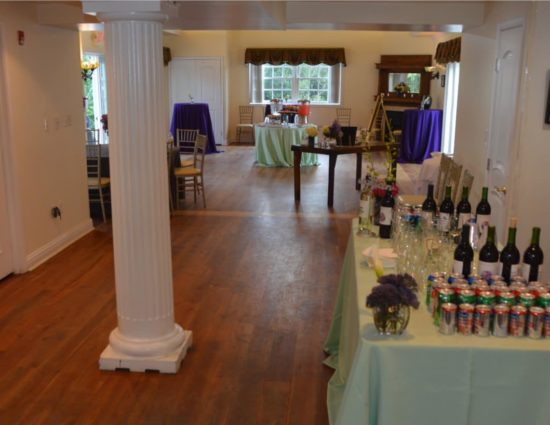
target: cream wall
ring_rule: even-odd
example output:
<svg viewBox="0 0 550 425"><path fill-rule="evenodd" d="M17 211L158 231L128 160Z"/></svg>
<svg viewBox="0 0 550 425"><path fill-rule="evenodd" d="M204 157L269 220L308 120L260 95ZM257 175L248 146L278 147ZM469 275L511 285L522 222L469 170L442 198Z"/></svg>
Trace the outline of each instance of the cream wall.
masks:
<svg viewBox="0 0 550 425"><path fill-rule="evenodd" d="M518 99L518 129L512 152L510 185L508 195L509 206L508 216L518 216L518 245L522 251L529 241L532 226L541 226L543 230L541 243L544 251L550 254L550 238L547 225L550 212L550 173L547 162L550 155L550 127L543 123L550 65L550 53L546 45L550 39L550 4L543 2L518 2L504 3L500 2L489 4L484 25L467 31L463 34L461 60L461 73L457 117L457 128L455 157L472 171L475 177L471 200L473 204L480 196L481 188L486 182L487 136L490 124L491 104L494 76L497 24L517 18L524 18L526 22L524 52L526 59Z"/></svg>
<svg viewBox="0 0 550 425"><path fill-rule="evenodd" d="M235 125L238 121L238 105L249 103L248 66L244 64L245 48L253 47L345 47L348 66L343 69L342 88L342 105L352 107L352 125L367 126L374 103L374 96L377 92L378 82L378 71L375 66L382 54L434 54L437 43L450 38L454 35L441 33L425 33L358 31L198 31L196 32L182 32L180 36L169 35L165 36L165 44L171 47L173 56L223 56L226 69L226 107L227 137L233 142ZM335 106L313 106L310 121L320 124L329 124L335 117ZM437 79L432 84L433 108L441 108L443 101L443 91ZM263 106L258 105L255 109L255 118L260 121L263 117Z"/></svg>
<svg viewBox="0 0 550 425"><path fill-rule="evenodd" d="M6 93L8 136L1 142L9 145L10 161L13 166L12 187L16 187L18 203L12 206L12 211L18 211L17 220L21 222L20 237L16 242L21 252L15 253L19 260L18 271L34 266L92 229L88 210L84 138L84 125L82 99L82 84L79 71L79 41L77 32L37 25L35 19L35 4L0 3L0 24L3 46L2 56L5 74L1 76L4 80ZM59 206L62 213L61 220L51 218L50 211L53 206ZM17 44L17 30L25 31L25 43L22 47Z"/></svg>

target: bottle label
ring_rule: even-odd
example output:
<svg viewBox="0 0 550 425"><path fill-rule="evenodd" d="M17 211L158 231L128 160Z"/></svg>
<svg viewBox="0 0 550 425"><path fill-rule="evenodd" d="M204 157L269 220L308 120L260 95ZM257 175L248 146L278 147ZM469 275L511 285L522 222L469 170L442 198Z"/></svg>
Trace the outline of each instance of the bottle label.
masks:
<svg viewBox="0 0 550 425"><path fill-rule="evenodd" d="M499 265L498 261L493 263L489 262L479 261L478 269L478 273L481 277L486 278L488 278L498 273Z"/></svg>
<svg viewBox="0 0 550 425"><path fill-rule="evenodd" d="M380 225L391 225L392 221L393 209L390 207L381 207L380 209L379 222Z"/></svg>
<svg viewBox="0 0 550 425"><path fill-rule="evenodd" d="M452 270L453 273L460 274L462 275L463 271L463 262L458 260L454 260Z"/></svg>
<svg viewBox="0 0 550 425"><path fill-rule="evenodd" d="M369 200L369 196L366 200L361 199L360 201L359 210L359 218L363 220L367 220L369 215L369 204L370 204Z"/></svg>
<svg viewBox="0 0 550 425"><path fill-rule="evenodd" d="M539 270L535 279L530 279L531 272L532 266L528 264L523 263L522 268L522 272L523 276L526 280L528 282L532 280L542 280L542 273L543 269L542 264L538 265L538 267L535 267Z"/></svg>
<svg viewBox="0 0 550 425"><path fill-rule="evenodd" d="M438 226L438 230L442 231L443 232L448 232L450 228L450 214L448 213L440 213L439 218Z"/></svg>
<svg viewBox="0 0 550 425"><path fill-rule="evenodd" d="M483 215L481 214L476 216L476 227L478 238L478 245L476 246L482 247L485 245L487 237L488 229L490 222L491 215Z"/></svg>
<svg viewBox="0 0 550 425"><path fill-rule="evenodd" d="M510 278L521 274L520 271L519 264L512 264L510 267ZM500 266L498 274L503 275L504 275L504 264L499 262Z"/></svg>
<svg viewBox="0 0 550 425"><path fill-rule="evenodd" d="M458 218L458 229L462 229L462 227L463 225L468 223L471 217L471 214L469 213L459 213Z"/></svg>

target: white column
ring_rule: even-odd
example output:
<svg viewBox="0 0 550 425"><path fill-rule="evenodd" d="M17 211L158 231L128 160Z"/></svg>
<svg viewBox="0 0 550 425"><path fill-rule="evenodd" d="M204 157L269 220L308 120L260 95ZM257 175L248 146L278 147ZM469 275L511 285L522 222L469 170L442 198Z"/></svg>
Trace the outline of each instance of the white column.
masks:
<svg viewBox="0 0 550 425"><path fill-rule="evenodd" d="M98 15L105 25L107 88L110 141L110 162L112 205L112 217L118 325L110 335L109 344L100 357L100 368L111 370L123 368L133 371L157 370L168 373L176 373L192 341L192 333L175 324L173 294L166 145L166 120L162 113L166 105L163 87L162 40L162 14L153 12L123 13L118 11Z"/></svg>

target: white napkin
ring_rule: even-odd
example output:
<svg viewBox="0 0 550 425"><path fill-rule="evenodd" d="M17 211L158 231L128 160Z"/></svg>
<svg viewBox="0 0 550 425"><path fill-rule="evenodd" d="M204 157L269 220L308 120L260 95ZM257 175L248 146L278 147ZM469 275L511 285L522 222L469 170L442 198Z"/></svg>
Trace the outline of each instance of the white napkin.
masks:
<svg viewBox="0 0 550 425"><path fill-rule="evenodd" d="M374 267L374 263L376 258L378 258L382 264L383 268L396 268L397 256L393 249L389 248L383 248L369 247L362 252L362 254L365 258L370 268Z"/></svg>

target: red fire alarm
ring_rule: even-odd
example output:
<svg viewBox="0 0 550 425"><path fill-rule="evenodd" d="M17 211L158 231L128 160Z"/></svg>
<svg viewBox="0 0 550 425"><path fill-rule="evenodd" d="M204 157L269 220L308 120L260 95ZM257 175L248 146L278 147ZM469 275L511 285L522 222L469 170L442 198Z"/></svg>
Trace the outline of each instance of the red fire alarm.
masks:
<svg viewBox="0 0 550 425"><path fill-rule="evenodd" d="M23 46L25 42L25 35L24 31L20 30L17 31L18 40L18 44L21 46Z"/></svg>

